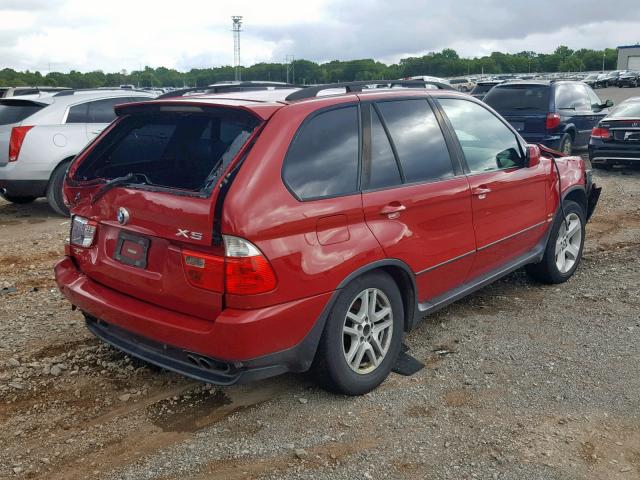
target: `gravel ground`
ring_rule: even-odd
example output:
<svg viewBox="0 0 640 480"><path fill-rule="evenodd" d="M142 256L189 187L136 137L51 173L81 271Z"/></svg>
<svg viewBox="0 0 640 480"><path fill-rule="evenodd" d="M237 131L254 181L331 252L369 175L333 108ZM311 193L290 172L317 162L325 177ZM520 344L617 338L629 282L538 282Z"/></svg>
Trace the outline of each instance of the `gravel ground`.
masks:
<svg viewBox="0 0 640 480"><path fill-rule="evenodd" d="M81 314L73 312L54 286L51 268L60 255L70 224L53 214L42 200L27 206L14 206L0 200L0 407L0 478L77 479L314 479L393 478L428 479L640 479L640 259L640 169L619 169L609 172L595 171L596 182L604 187L600 205L588 228L584 259L574 278L560 286L539 285L517 272L424 320L406 339L412 354L427 366L411 378L393 374L378 390L359 398L338 397L319 390L306 375L288 375L248 385L220 388L200 384L141 363L95 340L84 328ZM600 89L602 99L613 97Z"/></svg>

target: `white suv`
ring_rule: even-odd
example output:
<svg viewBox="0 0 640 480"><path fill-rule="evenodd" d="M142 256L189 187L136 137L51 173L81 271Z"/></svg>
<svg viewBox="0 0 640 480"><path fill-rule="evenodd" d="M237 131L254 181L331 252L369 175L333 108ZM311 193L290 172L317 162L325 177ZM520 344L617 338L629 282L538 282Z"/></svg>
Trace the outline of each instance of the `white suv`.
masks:
<svg viewBox="0 0 640 480"><path fill-rule="evenodd" d="M146 92L116 89L97 89L91 90L66 90L56 93L49 93L0 99L0 195L12 203L27 203L45 195L51 207L60 214L67 215L68 210L63 201L61 186L68 167L72 159L115 118L113 107L117 104L154 99L156 95Z"/></svg>

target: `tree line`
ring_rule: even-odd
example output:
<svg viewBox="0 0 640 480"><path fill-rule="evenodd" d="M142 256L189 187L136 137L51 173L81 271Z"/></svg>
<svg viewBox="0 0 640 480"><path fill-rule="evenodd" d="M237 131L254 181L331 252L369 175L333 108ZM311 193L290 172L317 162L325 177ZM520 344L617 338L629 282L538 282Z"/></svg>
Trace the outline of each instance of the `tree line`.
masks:
<svg viewBox="0 0 640 480"><path fill-rule="evenodd" d="M595 71L616 69L617 49L592 50L588 49L573 50L565 46L560 46L553 53L547 54L525 51L513 54L497 52L478 58L461 58L455 50L447 49L418 57L403 58L396 64L389 65L370 59L343 61L336 60L320 64L306 60L295 60L288 65L281 63L258 63L248 67L240 67L241 79L248 80L289 81L301 84L328 83L343 81L386 79L395 79L418 75L428 75L444 77L485 74L505 74L514 73ZM183 72L163 67L153 68L149 67L129 72L125 70L115 73L105 73L100 70L83 73L73 70L67 73L51 72L44 75L38 71L27 71L21 72L8 68L0 69L0 86L60 86L76 88L90 88L131 84L140 87L165 87L204 86L221 81L234 80L235 68L230 66L196 68Z"/></svg>

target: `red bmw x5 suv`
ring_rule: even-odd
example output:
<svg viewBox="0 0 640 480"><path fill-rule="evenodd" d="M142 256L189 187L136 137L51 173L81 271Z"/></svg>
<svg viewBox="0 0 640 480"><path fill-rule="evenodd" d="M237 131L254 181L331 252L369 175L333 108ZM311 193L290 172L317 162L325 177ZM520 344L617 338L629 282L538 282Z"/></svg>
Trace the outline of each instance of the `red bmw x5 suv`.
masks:
<svg viewBox="0 0 640 480"><path fill-rule="evenodd" d="M65 258L54 267L58 286L71 303L84 313L88 328L101 339L134 356L194 378L221 385L312 369L321 384L332 391L358 395L372 390L386 378L400 354L402 338L422 317L522 266L538 280L557 284L568 279L580 264L586 224L597 202L599 189L594 186L582 160L526 143L495 111L469 96L444 89L374 88L354 83L345 85L179 97L117 106L117 119L74 160L63 191L72 213L72 227Z"/></svg>

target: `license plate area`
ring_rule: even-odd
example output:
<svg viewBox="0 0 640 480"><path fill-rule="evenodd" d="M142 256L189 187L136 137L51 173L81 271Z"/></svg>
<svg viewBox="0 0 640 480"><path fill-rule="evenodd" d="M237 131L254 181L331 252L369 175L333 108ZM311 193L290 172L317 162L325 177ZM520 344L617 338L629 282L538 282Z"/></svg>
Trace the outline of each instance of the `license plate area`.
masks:
<svg viewBox="0 0 640 480"><path fill-rule="evenodd" d="M147 265L147 259L148 249L150 242L148 238L146 238L121 231L118 236L114 255L114 259L126 265L144 269Z"/></svg>

